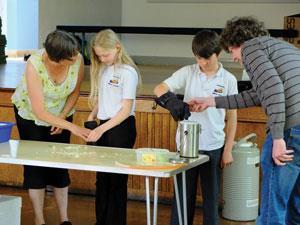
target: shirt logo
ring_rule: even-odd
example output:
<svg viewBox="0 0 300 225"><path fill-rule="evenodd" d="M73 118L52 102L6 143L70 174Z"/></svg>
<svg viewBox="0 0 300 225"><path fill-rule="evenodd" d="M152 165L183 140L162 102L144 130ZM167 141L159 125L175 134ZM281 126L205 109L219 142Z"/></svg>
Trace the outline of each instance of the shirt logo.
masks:
<svg viewBox="0 0 300 225"><path fill-rule="evenodd" d="M116 87L119 87L120 83L120 76L119 76L116 74L115 74L111 77L113 78L109 80L108 84Z"/></svg>
<svg viewBox="0 0 300 225"><path fill-rule="evenodd" d="M115 79L111 80L108 82L111 84L119 84L119 81Z"/></svg>
<svg viewBox="0 0 300 225"><path fill-rule="evenodd" d="M224 91L224 86L222 85L216 85L216 88L214 89L212 94L215 95L223 95Z"/></svg>

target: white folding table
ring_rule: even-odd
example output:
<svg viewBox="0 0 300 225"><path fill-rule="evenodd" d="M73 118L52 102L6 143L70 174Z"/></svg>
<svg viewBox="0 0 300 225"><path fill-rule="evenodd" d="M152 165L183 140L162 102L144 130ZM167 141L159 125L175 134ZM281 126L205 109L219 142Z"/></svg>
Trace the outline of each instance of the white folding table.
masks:
<svg viewBox="0 0 300 225"><path fill-rule="evenodd" d="M150 177L154 177L154 193L153 216L153 225L157 225L157 211L158 189L158 184L159 178L168 177L173 177L175 190L179 220L180 225L187 225L186 189L185 171L201 164L209 160L207 155L201 155L197 158L193 159L189 159L187 163L181 164L172 164L168 162L160 163L156 163L149 165L142 164L137 161L136 151L132 149L93 146L89 145L66 144L35 141L14 140L0 144L0 163L40 166L81 170L103 172L144 176L146 184L147 225L151 225L150 194ZM181 208L176 175L182 172L183 196L183 219L181 215ZM170 152L168 157L176 157L176 153Z"/></svg>

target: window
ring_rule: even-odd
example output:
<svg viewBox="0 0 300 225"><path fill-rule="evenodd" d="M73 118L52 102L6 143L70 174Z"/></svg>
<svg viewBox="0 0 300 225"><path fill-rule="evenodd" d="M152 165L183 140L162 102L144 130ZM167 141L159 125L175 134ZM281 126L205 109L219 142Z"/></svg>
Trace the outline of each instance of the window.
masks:
<svg viewBox="0 0 300 225"><path fill-rule="evenodd" d="M7 44L6 49L11 50L19 50L36 49L38 46L38 0L0 0L0 4L1 6L0 11L3 24L2 34L6 34Z"/></svg>

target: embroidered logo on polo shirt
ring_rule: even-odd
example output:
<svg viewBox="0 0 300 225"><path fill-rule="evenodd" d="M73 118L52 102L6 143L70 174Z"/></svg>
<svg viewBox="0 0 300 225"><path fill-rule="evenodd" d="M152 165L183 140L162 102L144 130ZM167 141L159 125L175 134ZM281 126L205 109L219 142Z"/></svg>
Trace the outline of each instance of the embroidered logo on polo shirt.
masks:
<svg viewBox="0 0 300 225"><path fill-rule="evenodd" d="M214 89L212 94L215 95L222 95L224 92L224 88L226 88L222 85L217 84L215 89Z"/></svg>
<svg viewBox="0 0 300 225"><path fill-rule="evenodd" d="M118 84L120 82L118 80L114 79L115 80L110 80L109 83L114 84Z"/></svg>
<svg viewBox="0 0 300 225"><path fill-rule="evenodd" d="M111 77L113 78L109 80L108 84L116 87L119 87L120 83L120 76L115 74Z"/></svg>

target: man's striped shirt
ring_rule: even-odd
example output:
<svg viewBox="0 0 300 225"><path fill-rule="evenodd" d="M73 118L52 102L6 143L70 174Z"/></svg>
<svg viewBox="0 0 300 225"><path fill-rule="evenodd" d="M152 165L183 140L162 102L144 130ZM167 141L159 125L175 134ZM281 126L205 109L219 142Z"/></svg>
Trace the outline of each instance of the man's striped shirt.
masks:
<svg viewBox="0 0 300 225"><path fill-rule="evenodd" d="M265 36L252 39L244 43L241 50L243 63L246 70L250 78L253 88L235 95L216 98L216 108L242 108L260 105L264 108L268 118L268 129L270 130L273 139L278 139L283 137L284 130L288 129L300 124L300 50L294 46L284 41L271 37Z"/></svg>

